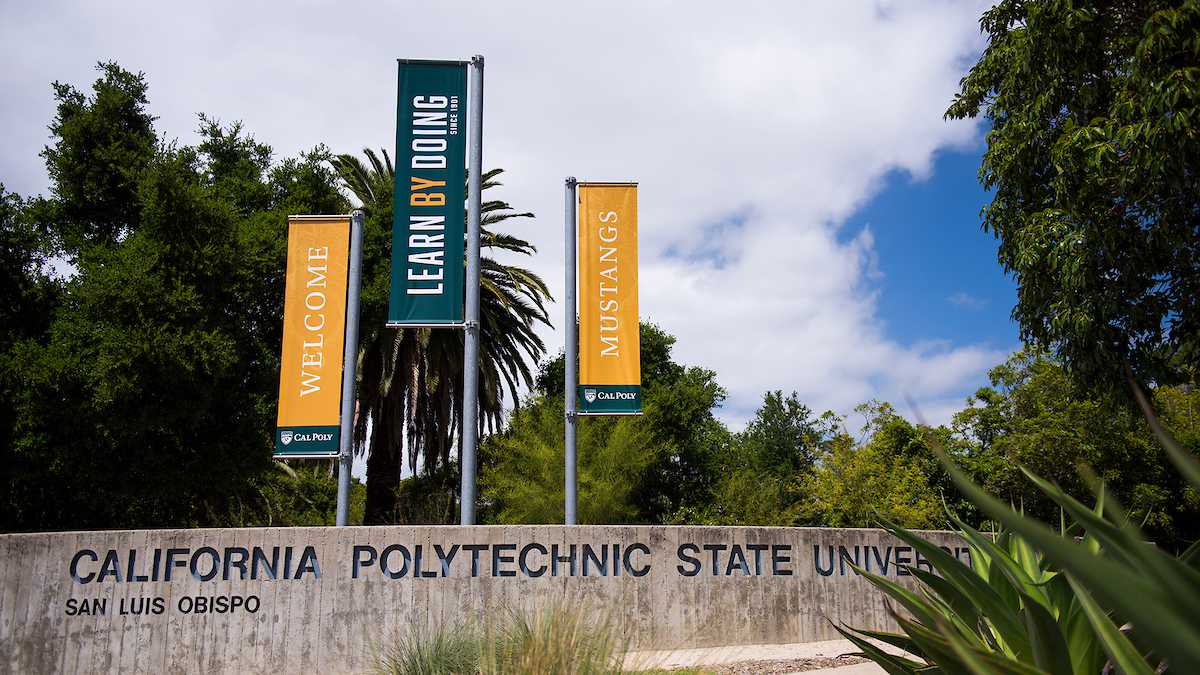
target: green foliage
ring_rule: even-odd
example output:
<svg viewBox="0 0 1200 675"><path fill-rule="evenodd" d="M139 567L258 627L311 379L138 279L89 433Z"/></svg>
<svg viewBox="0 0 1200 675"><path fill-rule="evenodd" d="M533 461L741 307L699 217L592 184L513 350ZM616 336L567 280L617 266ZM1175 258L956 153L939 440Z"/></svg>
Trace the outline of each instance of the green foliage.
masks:
<svg viewBox="0 0 1200 675"><path fill-rule="evenodd" d="M1156 542L1169 548L1183 546L1200 535L1200 494L1166 469L1166 458L1144 421L1119 398L1075 385L1061 364L1038 352L1020 352L990 372L992 387L980 389L956 417L952 428L913 425L886 403L871 402L856 409L867 421L857 438L844 431L844 422L831 412L816 416L793 395L770 391L743 433L731 434L712 416L720 388L706 370L682 368L668 359L673 338L655 328L643 326L643 369L646 374L647 424L663 452L635 481L633 517L608 510L610 522L660 522L678 524L868 527L879 513L905 527L934 528L945 526L944 509L975 525L985 517L959 490L933 452L933 442L947 449L990 491L1045 522L1058 523L1060 510L1017 469L1021 463L1047 475L1078 499L1090 492L1075 470L1083 462L1094 468ZM553 522L561 502L561 421L558 412L513 416L507 448L515 459L505 467L520 476L487 494L493 504L504 502L503 490L511 490L525 502L546 505L537 515L506 514L505 521ZM1200 447L1200 391L1189 385L1154 389L1164 423L1193 451ZM537 390L555 402L562 396L562 357L544 364ZM682 494L663 486L671 482L688 486ZM580 428L605 422L587 418Z"/></svg>
<svg viewBox="0 0 1200 675"><path fill-rule="evenodd" d="M291 464L279 461L274 462L275 471L264 472L255 482L262 502L255 509L232 515L224 525L234 527L335 526L337 487L335 460L300 460ZM351 483L348 524L355 525L362 523L366 492L364 484L355 478Z"/></svg>
<svg viewBox="0 0 1200 675"><path fill-rule="evenodd" d="M0 354L17 341L43 336L48 326L50 310L60 301L61 286L48 276L44 268L49 264L50 248L44 237L26 215L27 204L20 196L10 192L0 182L0 327Z"/></svg>
<svg viewBox="0 0 1200 675"><path fill-rule="evenodd" d="M811 410L800 402L795 391L785 399L780 390L765 394L762 405L743 433L738 436L736 443L739 453L744 455L752 466L761 471L783 472L788 474L810 470L821 452L823 442L829 431L821 422L828 421L815 419Z"/></svg>
<svg viewBox="0 0 1200 675"><path fill-rule="evenodd" d="M621 662L625 647L615 623L608 618L609 614L558 602L530 610L514 610L500 614L498 619L481 626L463 624L440 626L431 631L412 628L381 648L375 658L374 672L391 675L452 675L477 672L483 675L524 675L530 673L588 675L624 673Z"/></svg>
<svg viewBox="0 0 1200 675"><path fill-rule="evenodd" d="M63 284L61 304L45 308L45 330L15 343L5 354L6 370L20 383L11 396L11 475L0 488L0 523L5 529L176 526L255 520L249 513L264 503L255 482L271 471L270 430L274 425L287 212L294 209L315 213L344 212L347 207L321 149L272 167L269 148L245 135L237 124L226 127L201 117L202 144L194 148L160 145L153 137L144 79L107 63L90 99L65 84L54 87L59 105L53 145L44 153L53 182L52 198L33 201L19 218L33 232L42 233L41 249L73 260L76 274Z"/></svg>
<svg viewBox="0 0 1200 675"><path fill-rule="evenodd" d="M802 522L829 527L863 527L873 522L877 514L915 528L936 528L944 523L941 498L945 495L930 482L934 475L925 459L932 456L919 440L919 430L894 412L889 405L862 406L858 409L868 415L867 432L870 436L866 443L857 444L844 432L833 439L813 473L799 477L804 502L800 508Z"/></svg>
<svg viewBox="0 0 1200 675"><path fill-rule="evenodd" d="M770 472L758 472L746 466L734 466L720 476L712 487L709 503L701 506L684 507L672 514L667 522L673 524L743 526L789 526L804 522L800 507L796 500L794 486L787 479Z"/></svg>
<svg viewBox="0 0 1200 675"><path fill-rule="evenodd" d="M983 15L980 26L990 42L982 56L966 77L947 115L956 119L984 115L990 124L980 177L994 199L983 211L984 226L1000 239L999 261L1018 278L1018 303L1013 313L1027 342L1053 348L1079 382L1120 384L1123 363L1128 362L1142 381L1179 382L1200 365L1200 277L1195 273L1200 244L1197 215L1200 210L1200 132L1200 3L1195 0L1167 3L1154 0L1124 0L1099 4L1052 1L1003 0Z"/></svg>
<svg viewBox="0 0 1200 675"><path fill-rule="evenodd" d="M481 635L475 626L465 624L442 626L430 632L417 624L411 623L393 641L377 647L372 672L381 675L456 675L478 672L483 644Z"/></svg>
<svg viewBox="0 0 1200 675"><path fill-rule="evenodd" d="M697 506L685 506L669 516L668 522L719 525L791 525L802 521L798 480L812 471L814 462L824 453L837 420L830 413L816 419L809 408L800 402L796 392L785 398L780 390L765 394L763 404L745 430L719 445L714 461L716 476L708 487L710 495Z"/></svg>
<svg viewBox="0 0 1200 675"><path fill-rule="evenodd" d="M1177 558L1146 542L1145 534L1092 474L1089 479L1097 497L1097 507L1091 510L1056 485L1025 469L1027 478L1077 524L1069 530L1055 530L1011 508L976 485L940 450L940 457L955 483L982 511L1006 529L993 540L959 520L954 521L970 544L972 565L966 565L913 534L884 520L884 527L925 555L938 574L909 570L922 582L919 594L863 570L858 570L906 610L907 616L895 616L904 634L838 629L890 673L916 673L931 663L941 672L1084 674L1116 669L1125 673L1155 673L1168 663L1174 673L1200 670L1200 576L1197 571L1197 545ZM1135 394L1169 457L1194 491L1200 488L1200 463L1160 428L1145 397L1135 387ZM925 663L885 654L862 638L875 638L905 650Z"/></svg>
<svg viewBox="0 0 1200 675"><path fill-rule="evenodd" d="M461 484L457 465L452 464L439 467L431 472L412 475L400 481L395 489L395 506L391 517L394 524L409 525L436 523L453 524L457 522L459 511L458 497Z"/></svg>
<svg viewBox="0 0 1200 675"><path fill-rule="evenodd" d="M675 338L652 324L642 323L640 336L642 358L644 415L629 418L581 417L577 425L579 522L606 523L656 522L685 505L702 505L717 474L713 463L730 435L713 413L725 394L710 370L676 364L670 357ZM512 415L507 429L486 439L481 452L484 511L503 522L560 522L563 508L563 355L544 363L532 398Z"/></svg>
<svg viewBox="0 0 1200 675"><path fill-rule="evenodd" d="M938 495L931 489L925 477L913 464L887 456L874 443L856 447L848 443L837 443L828 457L828 463L803 482L804 503L801 512L800 522L827 527L863 527L870 523L876 513L883 513L911 527L927 529L941 526L943 519Z"/></svg>
<svg viewBox="0 0 1200 675"><path fill-rule="evenodd" d="M8 402L15 401L23 387L21 374L22 364L15 354L15 345L29 340L35 344L44 339L53 310L61 300L61 284L49 277L43 269L47 264L48 247L43 237L26 217L26 202L0 185L0 400L7 403L0 406L0 512L11 502L7 498L15 479L26 469L14 452L16 413ZM0 527L4 527L12 517L0 515Z"/></svg>
<svg viewBox="0 0 1200 675"><path fill-rule="evenodd" d="M362 202L367 221L362 302L359 397L361 413L355 428L356 447L368 452L368 524L393 523L420 513L433 514L419 504L407 503L399 489L402 461L406 459L410 472L432 476L449 470L452 451L457 447L462 418L463 335L458 331L385 327L390 274L392 200L395 171L386 150L380 155L365 149L366 162L345 153L331 160L345 186ZM497 430L503 421L503 400L518 401L518 388L533 386L533 375L529 364L538 362L546 350L534 327L551 324L544 303L551 298L547 287L537 275L520 266L501 263L496 256L504 254L534 255L536 248L526 241L498 230L506 222L533 216L513 210L504 200L486 200L481 206L481 257L479 406L481 430ZM494 169L481 176L484 191L499 186L503 169Z"/></svg>
<svg viewBox="0 0 1200 675"><path fill-rule="evenodd" d="M147 110L147 85L143 73L133 74L108 61L96 67L103 75L95 81L90 98L68 84L54 82L53 88L57 104L56 117L49 127L55 143L42 152L52 184L53 199L38 204L46 211L47 219L55 221L54 234L64 254L73 258L90 246L115 244L140 221L139 193L142 175L159 153L159 140L153 128L154 119Z"/></svg>
<svg viewBox="0 0 1200 675"><path fill-rule="evenodd" d="M640 326L640 345L644 415L636 423L658 445L654 461L639 476L631 496L637 515L633 522L660 522L677 509L702 506L717 476L719 456L729 441L729 432L715 416L715 411L725 399L726 393L717 381L715 372L705 368L680 364L673 360L671 353L677 339L654 324L642 322ZM544 365L537 381L547 395L562 399L563 356L559 356ZM580 427L603 424L603 418L580 419Z"/></svg>
<svg viewBox="0 0 1200 675"><path fill-rule="evenodd" d="M620 636L620 631L610 612L584 606L573 606L560 602L527 611L512 611L507 621L487 633L480 665L480 673L484 675L500 675L533 673L593 675L622 673L621 660L626 646Z"/></svg>
<svg viewBox="0 0 1200 675"><path fill-rule="evenodd" d="M702 505L716 477L714 470L721 451L729 443L729 432L715 416L715 409L725 400L726 392L717 382L715 372L706 368L677 364L670 358L675 338L652 324L643 323L641 328L644 416L640 419L661 446L654 462L643 474L634 491L633 498L640 514L639 522L660 522L668 514L682 507Z"/></svg>
<svg viewBox="0 0 1200 675"><path fill-rule="evenodd" d="M669 522L717 525L802 525L836 527L868 527L879 512L912 527L936 527L942 523L942 499L957 504L958 497L917 428L896 414L890 405L873 402L857 409L868 418L860 443L842 429L842 420L829 411L816 418L807 407L800 404L795 394L785 399L780 392L769 392L746 431L736 435L720 454L719 473L703 507L681 510L671 515ZM948 437L950 431L938 428L937 434Z"/></svg>
<svg viewBox="0 0 1200 675"><path fill-rule="evenodd" d="M492 521L499 523L560 523L563 517L564 491L564 409L562 400L538 396L513 414L508 432L489 437L482 450L484 470L481 481L482 500ZM664 450L662 444L656 442L649 424L634 417L581 419L577 429L577 456L578 522L582 524L607 524L637 522L641 516L632 497L639 480Z"/></svg>
<svg viewBox="0 0 1200 675"><path fill-rule="evenodd" d="M1196 523L1200 517L1195 499L1179 498L1189 492L1181 477L1169 470L1162 446L1156 442L1144 419L1121 400L1103 393L1089 393L1076 387L1062 365L1035 352L1020 352L990 371L991 387L978 390L968 407L954 417L956 430L974 440L966 462L973 476L988 492L1019 506L1028 514L1049 522L1058 521L1059 509L1052 499L1037 490L1018 467L1025 467L1056 484L1077 499L1086 499L1091 492L1076 468L1085 463L1107 483L1111 492L1130 506L1132 516L1141 521L1155 540L1168 546L1200 536ZM1190 388L1159 387L1155 393L1161 399L1165 424L1177 432L1187 448L1200 449L1195 430L1200 413L1200 394Z"/></svg>

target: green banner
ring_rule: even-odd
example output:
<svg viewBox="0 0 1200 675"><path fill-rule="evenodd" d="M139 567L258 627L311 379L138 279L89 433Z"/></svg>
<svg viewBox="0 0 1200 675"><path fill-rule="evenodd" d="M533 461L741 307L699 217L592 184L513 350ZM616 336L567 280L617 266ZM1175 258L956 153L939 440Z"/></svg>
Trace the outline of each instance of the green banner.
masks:
<svg viewBox="0 0 1200 675"><path fill-rule="evenodd" d="M340 427L336 425L327 426L300 426L278 427L276 431L274 458L300 457L334 457L339 456Z"/></svg>
<svg viewBox="0 0 1200 675"><path fill-rule="evenodd" d="M641 385L578 385L577 415L600 415L641 414L642 408Z"/></svg>
<svg viewBox="0 0 1200 675"><path fill-rule="evenodd" d="M451 325L463 322L465 233L464 208L467 70L465 62L399 61L391 281L388 325Z"/></svg>

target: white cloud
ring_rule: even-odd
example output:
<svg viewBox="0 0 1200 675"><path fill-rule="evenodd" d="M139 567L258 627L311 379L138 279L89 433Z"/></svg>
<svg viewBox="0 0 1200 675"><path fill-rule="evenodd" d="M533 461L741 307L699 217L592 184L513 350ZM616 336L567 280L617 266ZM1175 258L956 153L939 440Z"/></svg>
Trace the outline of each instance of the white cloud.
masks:
<svg viewBox="0 0 1200 675"><path fill-rule="evenodd" d="M4 71L0 119L10 139L0 160L0 180L25 193L46 189L38 153L52 112L48 82L56 79L87 86L93 61L110 58L148 74L153 110L165 135L191 141L196 111L245 122L248 129L286 155L323 141L339 152L393 144L396 57L459 58L486 54L485 164L509 170L502 197L540 217L520 229L541 251L534 265L562 296L562 178L640 180L642 314L678 336L678 357L714 368L731 393L727 417L744 421L766 389L798 390L813 407L845 411L869 398L945 401L968 392L1003 354L979 345L903 344L892 339L878 318L872 233L842 233L841 223L875 193L888 170L928 175L935 150L966 145L978 136L974 125L941 119L959 79L981 46L978 3L932 2L777 3L669 3L583 6L558 3L483 3L309 2L282 7L242 3L7 3L0 10L0 53L12 67ZM562 345L559 334L546 334L551 346Z"/></svg>
<svg viewBox="0 0 1200 675"><path fill-rule="evenodd" d="M988 305L986 298L980 298L960 290L948 297L947 301L954 305L967 309L975 311L981 310Z"/></svg>

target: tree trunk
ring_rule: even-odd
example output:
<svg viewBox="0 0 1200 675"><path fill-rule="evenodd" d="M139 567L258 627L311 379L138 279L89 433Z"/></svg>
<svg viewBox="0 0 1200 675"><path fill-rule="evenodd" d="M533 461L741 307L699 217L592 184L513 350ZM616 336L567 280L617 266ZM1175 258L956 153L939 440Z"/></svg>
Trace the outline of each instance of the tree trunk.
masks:
<svg viewBox="0 0 1200 675"><path fill-rule="evenodd" d="M367 459L366 476L366 498L363 525L393 524L396 519L396 492L399 485L403 460L401 443L395 442L401 436L392 432L391 425L400 421L387 413L380 416L380 424L372 429L371 450Z"/></svg>

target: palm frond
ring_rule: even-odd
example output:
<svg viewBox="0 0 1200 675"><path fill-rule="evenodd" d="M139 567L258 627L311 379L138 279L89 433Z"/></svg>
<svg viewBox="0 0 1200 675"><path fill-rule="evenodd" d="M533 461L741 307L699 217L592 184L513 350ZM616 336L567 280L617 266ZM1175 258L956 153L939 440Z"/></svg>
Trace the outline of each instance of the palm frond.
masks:
<svg viewBox="0 0 1200 675"><path fill-rule="evenodd" d="M410 471L432 473L445 466L461 439L463 342L462 331L448 330L380 328L365 332L359 355L358 408L354 429L356 451L367 453L369 469L376 456L387 459L402 457ZM502 264L489 255L481 258L481 342L479 370L480 431L497 431L503 424L505 403L519 404L519 388L533 386L533 367L546 353L545 343L536 335L536 326L552 324L545 304L552 299L545 281L527 268ZM364 148L363 157L340 153L329 160L345 186L369 213L390 208L395 179L395 167L386 149L379 152ZM507 202L493 198L481 204L481 249L533 256L537 248L525 240L495 229L506 221L533 217L532 213L515 211ZM484 190L500 186L503 168L484 172L481 183Z"/></svg>

